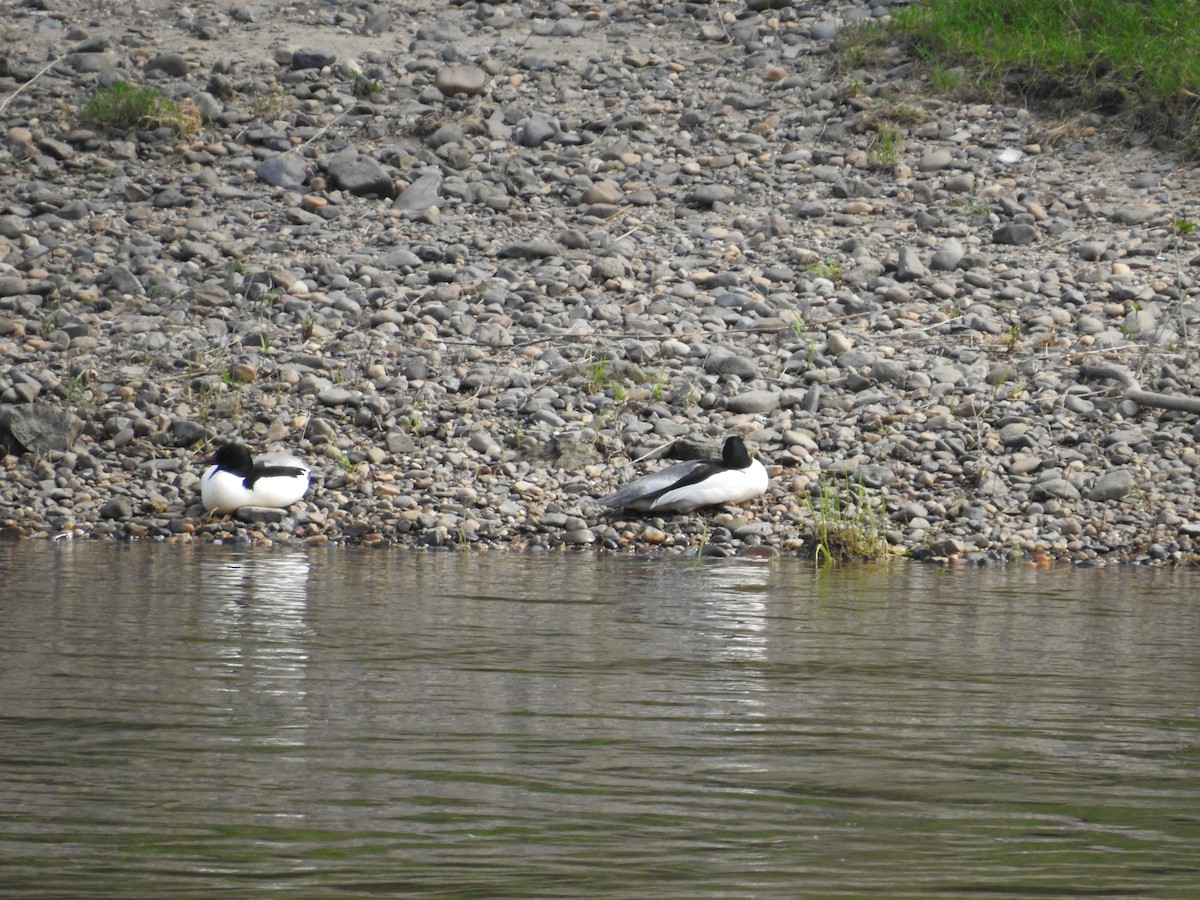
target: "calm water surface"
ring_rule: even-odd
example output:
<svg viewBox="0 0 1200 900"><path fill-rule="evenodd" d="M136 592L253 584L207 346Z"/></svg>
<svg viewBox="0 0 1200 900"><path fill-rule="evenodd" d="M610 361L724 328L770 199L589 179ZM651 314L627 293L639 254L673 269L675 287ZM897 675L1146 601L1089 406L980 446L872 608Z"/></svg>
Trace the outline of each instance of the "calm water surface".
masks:
<svg viewBox="0 0 1200 900"><path fill-rule="evenodd" d="M805 564L549 555L421 554L399 551L262 552L220 547L0 544L0 895L18 897L214 895L523 897L1064 896L1197 897L1200 887L1200 579L1195 574L1148 571L950 570L900 565L887 570L815 573Z"/></svg>

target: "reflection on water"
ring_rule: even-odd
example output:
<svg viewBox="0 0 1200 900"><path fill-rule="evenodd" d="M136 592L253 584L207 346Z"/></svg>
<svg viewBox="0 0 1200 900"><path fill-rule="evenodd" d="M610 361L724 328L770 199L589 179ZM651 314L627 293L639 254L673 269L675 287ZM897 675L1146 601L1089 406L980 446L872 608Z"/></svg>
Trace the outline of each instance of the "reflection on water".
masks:
<svg viewBox="0 0 1200 900"><path fill-rule="evenodd" d="M926 567L815 573L803 564L550 555L426 554L375 551L259 552L219 547L0 545L0 896L286 891L289 895L409 894L642 897L1099 893L1190 897L1200 877L1200 612L1192 573L1018 569L944 572Z"/></svg>
<svg viewBox="0 0 1200 900"><path fill-rule="evenodd" d="M211 668L211 675L220 680L220 690L230 695L226 700L229 710L248 706L259 712L263 703L277 704L281 714L291 715L295 726L269 739L274 745L302 745L308 692L306 682L310 648L314 635L306 621L309 561L304 554L263 555L242 560L206 558L198 562L199 583L215 603L205 634L219 649L219 662Z"/></svg>

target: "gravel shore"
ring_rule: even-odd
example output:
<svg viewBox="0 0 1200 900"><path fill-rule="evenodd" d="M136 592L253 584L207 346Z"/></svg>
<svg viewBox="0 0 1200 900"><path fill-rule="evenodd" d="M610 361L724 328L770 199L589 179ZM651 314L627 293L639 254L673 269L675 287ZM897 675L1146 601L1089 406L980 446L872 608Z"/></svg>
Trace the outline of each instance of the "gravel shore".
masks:
<svg viewBox="0 0 1200 900"><path fill-rule="evenodd" d="M580 549L812 555L813 491L869 498L894 548L922 559L1172 563L1196 559L1200 524L1195 485L1200 329L1199 169L1139 138L1119 142L1097 115L1052 121L1022 107L932 98L899 50L871 70L848 70L835 46L840 30L889 13L888 2L650 2L252 3L0 1L0 454L0 536ZM742 508L659 518L613 513L594 501L690 443L717 450L728 433L742 434L773 477L768 494ZM208 521L197 484L215 441L237 437L257 451L285 446L313 463L314 487L300 505ZM79 117L91 91L118 78L153 86L203 119L193 136L163 126L116 134Z"/></svg>

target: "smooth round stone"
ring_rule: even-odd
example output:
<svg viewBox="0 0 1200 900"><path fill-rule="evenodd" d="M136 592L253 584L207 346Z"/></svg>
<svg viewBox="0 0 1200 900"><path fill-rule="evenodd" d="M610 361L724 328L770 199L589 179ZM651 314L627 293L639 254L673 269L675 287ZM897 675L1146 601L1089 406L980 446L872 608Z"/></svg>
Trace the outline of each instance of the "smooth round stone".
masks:
<svg viewBox="0 0 1200 900"><path fill-rule="evenodd" d="M718 203L729 203L734 199L736 192L732 186L724 184L706 184L698 187L685 197L685 202L690 205L708 207Z"/></svg>
<svg viewBox="0 0 1200 900"><path fill-rule="evenodd" d="M812 40L817 41L831 40L837 36L840 30L840 25L836 20L830 19L814 22L809 31L809 35Z"/></svg>
<svg viewBox="0 0 1200 900"><path fill-rule="evenodd" d="M1115 222L1126 225L1137 225L1142 224L1159 214L1159 209L1153 205L1140 203L1131 203L1120 207L1114 211L1112 217Z"/></svg>
<svg viewBox="0 0 1200 900"><path fill-rule="evenodd" d="M439 172L434 171L423 174L408 185L396 198L392 204L392 209L403 210L425 210L439 205L442 201L442 190L443 178ZM417 263L406 263L411 265L420 263L419 257L414 257Z"/></svg>
<svg viewBox="0 0 1200 900"><path fill-rule="evenodd" d="M854 347L854 341L840 332L833 332L828 335L826 344L828 353L836 358Z"/></svg>
<svg viewBox="0 0 1200 900"><path fill-rule="evenodd" d="M754 390L741 393L727 400L727 409L734 414L763 413L770 412L778 408L780 403L780 398L777 392L766 390Z"/></svg>
<svg viewBox="0 0 1200 900"><path fill-rule="evenodd" d="M922 156L918 162L918 170L922 172L935 172L946 168L952 164L953 160L952 152L942 149L928 152Z"/></svg>
<svg viewBox="0 0 1200 900"><path fill-rule="evenodd" d="M888 383L899 386L903 386L907 379L908 369L906 364L900 360L890 359L875 360L870 369L870 377L877 382Z"/></svg>
<svg viewBox="0 0 1200 900"><path fill-rule="evenodd" d="M621 259L616 257L602 257L592 263L590 271L591 279L595 282L601 282L611 279L619 278L625 274L625 266Z"/></svg>
<svg viewBox="0 0 1200 900"><path fill-rule="evenodd" d="M969 193L975 190L976 179L974 175L970 173L962 173L948 176L944 183L944 187L949 191L953 193Z"/></svg>
<svg viewBox="0 0 1200 900"><path fill-rule="evenodd" d="M710 372L723 375L733 375L745 379L751 379L758 376L758 368L756 362L751 358L737 355L724 351L711 353L705 361L704 369Z"/></svg>
<svg viewBox="0 0 1200 900"><path fill-rule="evenodd" d="M1102 502L1121 499L1132 491L1137 481L1132 471L1126 468L1119 468L1107 472L1099 477L1087 495L1090 500Z"/></svg>
<svg viewBox="0 0 1200 900"><path fill-rule="evenodd" d="M535 116L527 120L521 128L517 136L517 141L520 146L530 148L538 147L553 138L557 133L557 129L547 118Z"/></svg>
<svg viewBox="0 0 1200 900"><path fill-rule="evenodd" d="M670 536L664 531L651 525L647 525L642 531L640 536L642 540L652 544L664 544L671 540Z"/></svg>
<svg viewBox="0 0 1200 900"><path fill-rule="evenodd" d="M487 85L488 77L484 70L474 65L455 64L446 66L439 70L435 78L435 87L444 95L448 97L458 94L469 96L475 96L481 94Z"/></svg>
<svg viewBox="0 0 1200 900"><path fill-rule="evenodd" d="M189 73L190 68L185 58L178 53L168 52L159 54L146 62L144 66L144 71L160 71L172 77L184 77Z"/></svg>
<svg viewBox="0 0 1200 900"><path fill-rule="evenodd" d="M623 192L619 184L612 180L604 180L590 185L583 193L581 201L586 204L617 204L623 197Z"/></svg>
<svg viewBox="0 0 1200 900"><path fill-rule="evenodd" d="M331 407L338 406L352 405L356 397L356 393L348 389L334 387L330 387L319 391L317 394L317 399L322 405Z"/></svg>
<svg viewBox="0 0 1200 900"><path fill-rule="evenodd" d="M950 271L956 268L965 255L964 249L960 242L955 239L951 238L940 243L931 258L930 267L935 270L942 271Z"/></svg>
<svg viewBox="0 0 1200 900"><path fill-rule="evenodd" d="M789 215L794 217L803 219L808 218L819 218L828 215L827 205L819 201L809 201L792 205L788 210Z"/></svg>
<svg viewBox="0 0 1200 900"><path fill-rule="evenodd" d="M290 63L293 70L319 69L334 65L337 59L336 54L329 50L318 48L307 47L297 49L292 53Z"/></svg>
<svg viewBox="0 0 1200 900"><path fill-rule="evenodd" d="M99 512L100 517L106 519L127 519L133 515L133 507L129 498L122 496L117 496L109 499L100 507Z"/></svg>
<svg viewBox="0 0 1200 900"><path fill-rule="evenodd" d="M909 501L901 506L891 517L895 521L910 523L915 523L919 521L925 522L923 527L928 527L927 517L929 514L925 505L916 501Z"/></svg>
<svg viewBox="0 0 1200 900"><path fill-rule="evenodd" d="M1015 245L1019 246L1033 244L1039 236L1038 228L1034 225L1025 223L1009 223L996 230L993 234L993 242L999 244Z"/></svg>
<svg viewBox="0 0 1200 900"><path fill-rule="evenodd" d="M309 171L302 161L293 154L281 154L263 160L255 169L256 176L265 183L284 188L297 189L304 185L310 176Z"/></svg>
<svg viewBox="0 0 1200 900"><path fill-rule="evenodd" d="M892 483L895 479L895 474L889 467L881 465L869 465L859 468L854 474L855 479L860 481L866 487L872 489L878 489Z"/></svg>
<svg viewBox="0 0 1200 900"><path fill-rule="evenodd" d="M1031 426L1025 423L1018 422L1005 425L998 431L1002 444L1006 447L1029 448L1033 446L1032 440L1027 434Z"/></svg>

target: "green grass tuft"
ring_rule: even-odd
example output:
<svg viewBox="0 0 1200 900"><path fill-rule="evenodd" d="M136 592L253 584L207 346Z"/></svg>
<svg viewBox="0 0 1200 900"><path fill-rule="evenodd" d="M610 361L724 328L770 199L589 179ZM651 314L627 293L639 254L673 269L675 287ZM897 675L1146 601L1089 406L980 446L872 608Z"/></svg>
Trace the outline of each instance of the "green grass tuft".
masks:
<svg viewBox="0 0 1200 900"><path fill-rule="evenodd" d="M824 278L835 282L839 282L841 277L841 268L838 262L830 257L822 261L814 262L805 266L804 270L815 277Z"/></svg>
<svg viewBox="0 0 1200 900"><path fill-rule="evenodd" d="M589 391L597 394L609 380L608 373L608 356L603 354L588 361L586 376L586 385Z"/></svg>
<svg viewBox="0 0 1200 900"><path fill-rule="evenodd" d="M973 76L980 88L1013 92L1027 101L1130 116L1132 125L1181 139L1189 153L1200 149L1200 5L1196 0L931 0L896 12L889 29L902 37L938 72L957 65Z"/></svg>
<svg viewBox="0 0 1200 900"><path fill-rule="evenodd" d="M352 87L352 91L355 97L359 99L364 99L368 98L373 94L381 90L381 87L378 81L368 78L360 73L355 75Z"/></svg>
<svg viewBox="0 0 1200 900"><path fill-rule="evenodd" d="M839 565L854 561L878 561L890 555L886 537L886 509L882 503L875 507L861 482L855 483L847 478L842 491L836 491L831 481L822 476L817 493L808 495L806 502L812 520L814 549L814 563L819 566Z"/></svg>
<svg viewBox="0 0 1200 900"><path fill-rule="evenodd" d="M175 128L180 134L189 135L199 130L200 118L197 108L189 103L177 103L163 97L153 88L144 86L140 87L119 79L111 84L98 87L83 104L82 117L85 122L102 127L123 130L139 127L153 128L167 126Z"/></svg>

